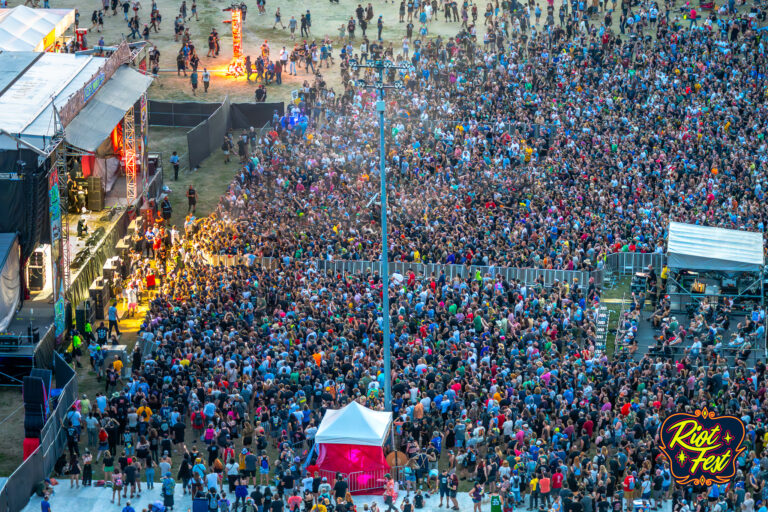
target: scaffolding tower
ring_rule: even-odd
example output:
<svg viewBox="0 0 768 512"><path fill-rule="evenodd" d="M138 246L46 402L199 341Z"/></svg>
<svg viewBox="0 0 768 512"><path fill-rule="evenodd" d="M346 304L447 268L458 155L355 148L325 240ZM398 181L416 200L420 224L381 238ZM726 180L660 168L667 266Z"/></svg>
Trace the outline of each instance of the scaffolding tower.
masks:
<svg viewBox="0 0 768 512"><path fill-rule="evenodd" d="M133 105L128 111L123 120L124 150L125 159L127 198L129 204L131 204L136 200L138 191L137 186L137 173L136 164L137 158L136 149L135 126L135 116Z"/></svg>

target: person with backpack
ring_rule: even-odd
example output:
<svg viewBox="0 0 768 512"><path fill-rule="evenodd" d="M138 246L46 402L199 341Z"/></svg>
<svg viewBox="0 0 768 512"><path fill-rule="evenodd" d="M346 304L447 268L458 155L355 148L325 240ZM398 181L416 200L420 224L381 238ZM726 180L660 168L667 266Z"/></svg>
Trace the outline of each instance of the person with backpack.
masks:
<svg viewBox="0 0 768 512"><path fill-rule="evenodd" d="M166 472L162 481L162 486L163 506L169 510L173 510L174 506L174 493L176 484L174 480L171 476L171 472Z"/></svg>
<svg viewBox="0 0 768 512"><path fill-rule="evenodd" d="M123 477L119 468L115 468L111 475L112 489L112 497L111 502L114 503L115 498L115 494L117 494L117 505L119 506L120 504L124 482Z"/></svg>
<svg viewBox="0 0 768 512"><path fill-rule="evenodd" d="M520 490L521 482L521 478L517 469L514 469L510 481L510 489L513 495L514 499L514 504L517 505L521 503L521 495Z"/></svg>
<svg viewBox="0 0 768 512"><path fill-rule="evenodd" d="M483 491L483 487L479 483L475 483L473 488L469 493L471 499L473 503L473 512L481 512L481 505L484 494Z"/></svg>
<svg viewBox="0 0 768 512"><path fill-rule="evenodd" d="M623 504L626 508L627 503L631 503L633 499L636 485L635 477L633 473L627 470L623 483Z"/></svg>

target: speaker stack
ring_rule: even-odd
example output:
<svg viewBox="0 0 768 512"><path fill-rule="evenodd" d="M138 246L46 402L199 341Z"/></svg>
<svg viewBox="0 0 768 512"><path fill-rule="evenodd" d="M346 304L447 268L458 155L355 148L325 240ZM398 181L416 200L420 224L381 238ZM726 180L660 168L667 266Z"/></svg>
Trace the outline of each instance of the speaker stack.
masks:
<svg viewBox="0 0 768 512"><path fill-rule="evenodd" d="M41 431L45 424L48 416L49 410L48 398L50 390L51 374L50 370L45 370L37 369L34 373L23 378L23 399L25 410L25 418L24 422L25 438L32 439L37 439L39 444ZM31 441L25 444L33 445L35 441Z"/></svg>
<svg viewBox="0 0 768 512"><path fill-rule="evenodd" d="M92 176L87 178L88 196L87 206L90 211L102 211L105 207L105 198L106 196L105 185L102 179L97 176Z"/></svg>
<svg viewBox="0 0 768 512"><path fill-rule="evenodd" d="M95 318L95 312L90 300L91 299L86 299L76 308L75 315L75 322L77 330L82 333L85 332L85 324L90 323L93 325Z"/></svg>
<svg viewBox="0 0 768 512"><path fill-rule="evenodd" d="M110 292L109 285L105 282L103 278L99 278L94 281L89 290L89 294L92 302L94 313L94 318L97 320L104 320L110 296Z"/></svg>

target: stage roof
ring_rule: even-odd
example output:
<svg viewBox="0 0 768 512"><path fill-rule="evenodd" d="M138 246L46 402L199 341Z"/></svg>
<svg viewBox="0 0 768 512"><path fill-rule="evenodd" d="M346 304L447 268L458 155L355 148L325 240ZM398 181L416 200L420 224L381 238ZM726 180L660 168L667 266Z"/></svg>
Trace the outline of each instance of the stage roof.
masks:
<svg viewBox="0 0 768 512"><path fill-rule="evenodd" d="M0 51L28 51L41 52L51 45L74 23L75 15L75 9L35 9L22 5L7 9L0 9Z"/></svg>
<svg viewBox="0 0 768 512"><path fill-rule="evenodd" d="M35 60L30 65L19 71L0 96L0 128L41 149L45 147L54 134L54 112L51 102L52 98L57 108L62 108L67 102L70 96L80 90L93 76L107 59L58 53L43 53ZM3 52L0 56L0 69L4 67L4 62L18 59L19 53ZM6 137L0 137L0 149L16 149L16 142Z"/></svg>
<svg viewBox="0 0 768 512"><path fill-rule="evenodd" d="M57 53L1 52L0 60L0 129L40 149L45 149L55 134L53 104L59 109L65 106L72 95L79 93L86 84L93 83L107 59L98 57ZM151 78L123 65L92 95L83 108L65 129L66 137L73 146L92 151L106 138L125 113L135 102L151 83ZM13 138L0 134L0 150L17 149L17 143ZM98 143L93 142L99 136Z"/></svg>
<svg viewBox="0 0 768 512"><path fill-rule="evenodd" d="M96 95L71 122L66 129L66 139L71 145L86 151L94 152L120 121L151 84L152 78L142 74L124 65L117 70L113 76L99 91Z"/></svg>
<svg viewBox="0 0 768 512"><path fill-rule="evenodd" d="M747 272L759 271L764 266L763 234L759 232L751 232L671 222L669 228L667 258L669 268L697 270L713 270Z"/></svg>

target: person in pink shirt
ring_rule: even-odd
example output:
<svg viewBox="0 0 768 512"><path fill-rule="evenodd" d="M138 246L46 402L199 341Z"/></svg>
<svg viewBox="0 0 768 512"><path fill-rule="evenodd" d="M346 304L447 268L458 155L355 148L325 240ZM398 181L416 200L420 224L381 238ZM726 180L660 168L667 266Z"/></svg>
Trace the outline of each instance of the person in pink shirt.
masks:
<svg viewBox="0 0 768 512"><path fill-rule="evenodd" d="M303 502L303 500L299 495L297 490L294 490L293 495L288 498L287 503L289 511L296 512L299 510Z"/></svg>

